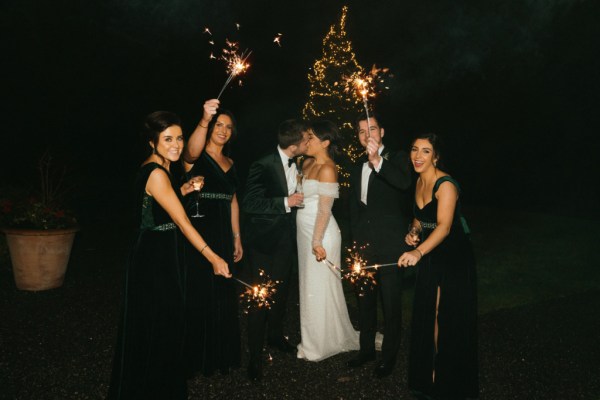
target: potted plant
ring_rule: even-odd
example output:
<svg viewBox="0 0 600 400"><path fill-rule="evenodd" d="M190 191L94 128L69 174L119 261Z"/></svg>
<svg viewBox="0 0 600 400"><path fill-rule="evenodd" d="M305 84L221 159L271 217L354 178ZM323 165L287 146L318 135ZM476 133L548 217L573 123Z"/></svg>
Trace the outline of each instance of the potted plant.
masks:
<svg viewBox="0 0 600 400"><path fill-rule="evenodd" d="M12 196L0 197L0 226L2 231L6 236L15 282L18 289L36 291L54 288L62 286L75 235L79 228L73 213L62 205L61 187L64 171L57 175L51 163L51 156L46 152L41 159L39 165L41 188L38 195L21 191L12 193Z"/></svg>

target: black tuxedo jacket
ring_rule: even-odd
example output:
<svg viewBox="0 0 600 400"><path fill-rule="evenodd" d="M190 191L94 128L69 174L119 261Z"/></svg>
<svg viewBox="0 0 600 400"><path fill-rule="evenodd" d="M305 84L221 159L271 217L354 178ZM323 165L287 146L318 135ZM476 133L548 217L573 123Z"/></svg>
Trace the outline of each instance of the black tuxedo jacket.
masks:
<svg viewBox="0 0 600 400"><path fill-rule="evenodd" d="M245 194L242 201L242 209L244 213L244 236L246 244L264 253L269 254L275 250L280 239L285 235L294 235L295 243L295 209L292 207L292 212L286 213L284 200L288 195L288 188L284 170L279 153L276 151L256 161L251 166L247 178Z"/></svg>
<svg viewBox="0 0 600 400"><path fill-rule="evenodd" d="M391 152L385 147L381 155L384 159L381 169L377 174L374 169L370 175L367 196L367 205L361 202L361 181L363 164L367 161L366 155L352 168L350 179L351 190L350 201L350 216L352 239L359 245L369 244L367 252L378 257L398 257L406 248L404 240L410 220L410 196L407 190L411 187L412 175L410 169L409 158L405 152ZM375 262L383 262L380 260L371 260ZM394 258L386 261L393 262Z"/></svg>

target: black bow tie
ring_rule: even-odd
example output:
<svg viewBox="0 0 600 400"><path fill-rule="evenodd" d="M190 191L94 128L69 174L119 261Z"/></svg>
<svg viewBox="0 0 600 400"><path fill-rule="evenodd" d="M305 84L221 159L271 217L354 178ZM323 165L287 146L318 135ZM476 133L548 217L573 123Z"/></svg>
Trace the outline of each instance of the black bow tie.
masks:
<svg viewBox="0 0 600 400"><path fill-rule="evenodd" d="M296 158L289 158L288 161L288 167L291 167L291 165L296 163Z"/></svg>

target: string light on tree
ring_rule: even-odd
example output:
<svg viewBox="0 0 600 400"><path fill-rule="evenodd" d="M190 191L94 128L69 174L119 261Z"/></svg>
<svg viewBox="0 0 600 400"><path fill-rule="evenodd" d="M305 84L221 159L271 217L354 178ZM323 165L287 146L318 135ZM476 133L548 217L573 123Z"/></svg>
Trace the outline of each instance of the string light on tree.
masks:
<svg viewBox="0 0 600 400"><path fill-rule="evenodd" d="M323 118L328 119L336 123L346 143L343 147L343 151L350 160L354 161L364 152L356 137L352 123L361 109L362 100L348 94L346 90L346 77L364 75L364 70L358 63L350 41L345 30L348 7L344 5L339 23L332 25L323 40L322 55L320 59L316 60L308 76L310 88L309 97L303 109L303 114L306 119ZM347 185L348 174L341 170L340 180L343 185Z"/></svg>

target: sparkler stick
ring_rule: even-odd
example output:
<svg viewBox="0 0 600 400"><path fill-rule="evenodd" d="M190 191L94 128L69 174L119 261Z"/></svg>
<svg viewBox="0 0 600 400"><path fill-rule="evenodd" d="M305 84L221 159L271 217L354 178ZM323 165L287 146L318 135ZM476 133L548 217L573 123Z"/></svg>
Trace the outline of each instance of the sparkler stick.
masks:
<svg viewBox="0 0 600 400"><path fill-rule="evenodd" d="M337 272L341 273L342 272L341 268L335 265L334 263L327 259L324 259L320 261L322 262L329 267L332 272L340 279L342 279L342 276L335 272Z"/></svg>
<svg viewBox="0 0 600 400"><path fill-rule="evenodd" d="M234 277L232 278L245 286L250 289L253 289L253 287L247 283L237 278Z"/></svg>

